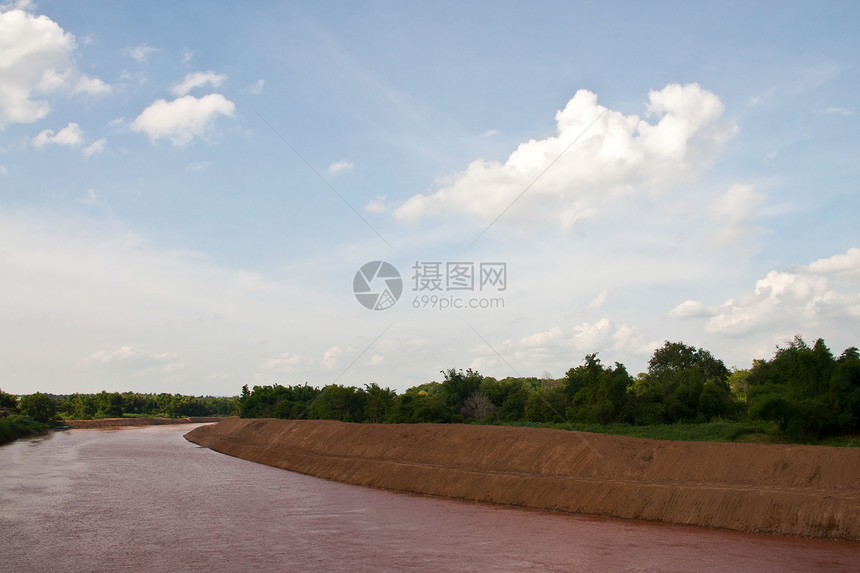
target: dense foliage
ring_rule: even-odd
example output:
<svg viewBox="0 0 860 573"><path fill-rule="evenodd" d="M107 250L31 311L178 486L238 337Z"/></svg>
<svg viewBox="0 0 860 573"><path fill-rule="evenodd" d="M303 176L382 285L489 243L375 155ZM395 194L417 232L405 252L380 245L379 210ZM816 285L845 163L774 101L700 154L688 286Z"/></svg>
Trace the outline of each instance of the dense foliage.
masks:
<svg viewBox="0 0 860 573"><path fill-rule="evenodd" d="M723 362L704 349L668 341L652 354L647 372L632 377L620 362L607 367L592 353L560 379L508 378L501 380L481 376L477 371L452 369L442 372L444 380L410 388L400 395L374 383L361 388L332 385L322 387L276 385L244 387L238 403L241 417L269 417L295 419L331 419L350 422L422 423L477 422L527 425L558 424L595 427L614 425L637 427L665 425L719 424L726 420L747 423L748 427L760 428L762 422L773 421L793 439L822 438L826 436L860 431L860 354L852 347L835 360L821 339L810 349L798 336L787 348L778 348L772 360L756 360L751 369L730 371Z"/></svg>
<svg viewBox="0 0 860 573"><path fill-rule="evenodd" d="M145 394L130 392L119 393L103 391L97 394L54 395L37 392L33 394L18 397L0 392L0 418L5 413L11 414L20 413L40 422L50 422L57 419L92 419L129 416L144 417L183 417L228 416L236 414L237 397L188 396L177 394Z"/></svg>
<svg viewBox="0 0 860 573"><path fill-rule="evenodd" d="M21 414L18 397L8 394L0 390L0 445L45 429L49 426L28 415Z"/></svg>
<svg viewBox="0 0 860 573"><path fill-rule="evenodd" d="M788 347L778 349L771 361L756 360L746 378L749 385L749 416L777 421L784 432L794 439L811 439L860 430L860 354L855 347L847 348L837 360L822 340L818 339L811 348L798 336Z"/></svg>

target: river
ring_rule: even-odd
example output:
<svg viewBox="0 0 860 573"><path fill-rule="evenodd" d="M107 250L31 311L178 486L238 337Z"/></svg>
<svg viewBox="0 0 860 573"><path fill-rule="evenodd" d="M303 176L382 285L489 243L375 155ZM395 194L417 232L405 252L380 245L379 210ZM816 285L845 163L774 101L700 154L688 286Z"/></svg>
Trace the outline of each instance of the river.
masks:
<svg viewBox="0 0 860 573"><path fill-rule="evenodd" d="M759 535L515 509L392 493L331 482L226 456L189 443L182 436L193 424L137 428L63 431L25 439L0 447L0 572L90 571L133 572L190 571L627 571L775 571L856 571L860 562L860 544Z"/></svg>

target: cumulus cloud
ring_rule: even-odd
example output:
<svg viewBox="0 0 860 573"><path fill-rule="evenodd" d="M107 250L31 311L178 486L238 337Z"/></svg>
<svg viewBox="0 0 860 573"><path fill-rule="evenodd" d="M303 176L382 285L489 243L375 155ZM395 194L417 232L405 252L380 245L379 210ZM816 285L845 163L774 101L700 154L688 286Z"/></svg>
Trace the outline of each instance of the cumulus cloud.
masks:
<svg viewBox="0 0 860 573"><path fill-rule="evenodd" d="M176 146L186 145L195 137L208 140L218 116L232 116L235 110L235 104L220 94L215 93L198 98L188 95L169 101L162 99L157 100L144 110L130 125L132 131L146 134L153 143L163 138L168 139Z"/></svg>
<svg viewBox="0 0 860 573"><path fill-rule="evenodd" d="M353 169L354 165L352 162L346 161L339 161L329 165L328 169L329 173L335 174L341 171Z"/></svg>
<svg viewBox="0 0 860 573"><path fill-rule="evenodd" d="M673 318L710 317L704 327L707 332L734 335L760 330L796 332L806 327L814 327L826 321L855 321L860 318L860 248L851 248L845 253L817 260L805 266L771 271L763 278L757 281L752 291L730 299L715 309L710 309L697 301L685 301L668 314Z"/></svg>
<svg viewBox="0 0 860 573"><path fill-rule="evenodd" d="M102 350L91 354L88 358L89 362L111 367L142 371L157 368L166 373L182 369L185 365L180 362L176 362L177 355L173 353L150 353L129 345L125 345L116 350Z"/></svg>
<svg viewBox="0 0 860 573"><path fill-rule="evenodd" d="M88 157L95 154L99 153L104 150L106 143L106 138L100 138L82 150L83 154Z"/></svg>
<svg viewBox="0 0 860 573"><path fill-rule="evenodd" d="M386 200L386 196L378 196L364 206L365 210L371 213L383 213L387 211Z"/></svg>
<svg viewBox="0 0 860 573"><path fill-rule="evenodd" d="M724 106L716 95L695 84L682 85L670 84L661 90L650 92L647 115L653 122L606 108L597 103L597 95L587 90L579 90L563 109L556 113L557 135L520 144L504 162L477 159L462 172L443 182L444 187L432 193L412 196L394 212L401 221L411 221L423 216L447 211L472 214L484 218L495 217L515 201L531 209L551 210L564 228L572 227L579 221L596 216L601 200L614 195L662 188L696 172L714 158L722 143L734 134L735 126L722 117Z"/></svg>
<svg viewBox="0 0 860 573"><path fill-rule="evenodd" d="M9 123L32 123L48 115L51 110L50 96L80 93L99 94L110 91L110 87L99 79L86 76L79 71L74 62L76 43L73 35L64 31L59 25L44 15L37 16L23 9L13 8L0 13L0 97L0 128Z"/></svg>
<svg viewBox="0 0 860 573"><path fill-rule="evenodd" d="M210 71L205 72L195 72L186 75L184 79L172 88L172 92L177 96L183 96L189 94L193 89L208 85L217 88L224 82L227 76Z"/></svg>
<svg viewBox="0 0 860 573"><path fill-rule="evenodd" d="M809 264L809 270L814 273L822 275L832 274L833 275L842 275L860 280L860 248L853 247L843 254L838 254L830 257L817 260Z"/></svg>
<svg viewBox="0 0 860 573"><path fill-rule="evenodd" d="M716 313L713 309L706 308L700 301L686 300L671 310L668 314L669 317L675 319L682 319L712 316Z"/></svg>
<svg viewBox="0 0 860 573"><path fill-rule="evenodd" d="M246 87L243 91L250 94L258 95L263 93L265 83L264 79L260 79L252 85Z"/></svg>
<svg viewBox="0 0 860 573"><path fill-rule="evenodd" d="M339 363L339 358L343 355L345 351L338 346L333 346L326 351L323 356L321 363L325 368L330 370L334 368Z"/></svg>
<svg viewBox="0 0 860 573"><path fill-rule="evenodd" d="M80 127L75 123L69 123L67 126L55 134L53 130L48 129L41 132L33 139L32 143L34 147L41 148L49 144L75 147L81 145L82 141L82 133Z"/></svg>
<svg viewBox="0 0 860 573"><path fill-rule="evenodd" d="M305 357L287 352L279 355L266 361L260 368L267 373L284 372L291 372L297 368L311 362Z"/></svg>
<svg viewBox="0 0 860 573"><path fill-rule="evenodd" d="M608 298L609 294L609 289L604 289L594 297L589 303L588 308L594 309L598 309L602 307L606 302Z"/></svg>
<svg viewBox="0 0 860 573"><path fill-rule="evenodd" d="M568 328L556 326L544 331L537 332L514 341L507 341L504 346L513 351L514 359L542 359L553 355L576 353L584 354L609 349L639 354L648 354L656 347L654 342L646 342L643 333L639 328L626 324L615 325L607 318L602 318L594 322L583 322Z"/></svg>
<svg viewBox="0 0 860 573"><path fill-rule="evenodd" d="M141 63L145 63L147 60L150 54L158 51L158 49L145 44L140 45L129 49L128 52L136 62Z"/></svg>

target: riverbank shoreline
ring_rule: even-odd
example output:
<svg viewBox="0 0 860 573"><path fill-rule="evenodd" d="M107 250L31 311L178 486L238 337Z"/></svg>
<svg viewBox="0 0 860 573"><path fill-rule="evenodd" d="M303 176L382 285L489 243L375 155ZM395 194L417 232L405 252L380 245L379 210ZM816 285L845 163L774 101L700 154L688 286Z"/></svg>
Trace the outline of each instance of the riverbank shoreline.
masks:
<svg viewBox="0 0 860 573"><path fill-rule="evenodd" d="M220 417L196 417L174 418L163 418L141 417L139 418L107 418L87 420L63 420L61 424L69 429L83 429L117 427L129 427L174 424L203 423L216 423L226 418Z"/></svg>
<svg viewBox="0 0 860 573"><path fill-rule="evenodd" d="M314 421L227 418L216 424L198 427L184 436L191 442L233 456L334 481L402 492L566 512L752 532L855 541L860 541L860 449L817 446L673 442L546 429L447 424L386 425Z"/></svg>

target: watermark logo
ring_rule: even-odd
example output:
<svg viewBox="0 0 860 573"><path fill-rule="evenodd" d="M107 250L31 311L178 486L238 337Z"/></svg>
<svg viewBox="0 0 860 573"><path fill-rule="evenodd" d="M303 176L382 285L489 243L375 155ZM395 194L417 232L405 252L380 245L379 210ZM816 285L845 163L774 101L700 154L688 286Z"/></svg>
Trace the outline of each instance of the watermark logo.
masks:
<svg viewBox="0 0 860 573"><path fill-rule="evenodd" d="M500 294L507 290L507 263L500 262L448 261L416 261L412 267L411 284L414 295L411 305L414 309L448 310L453 309L485 309L504 308L504 297L464 296L468 293L486 295L491 292ZM395 305L402 295L404 286L400 273L392 264L382 261L374 261L365 264L356 272L353 283L353 291L358 301L369 310L385 310Z"/></svg>
<svg viewBox="0 0 860 573"><path fill-rule="evenodd" d="M353 282L353 291L358 302L370 310L385 310L394 306L401 296L403 289L403 281L399 272L393 265L384 261L373 261L365 264L356 272Z"/></svg>

